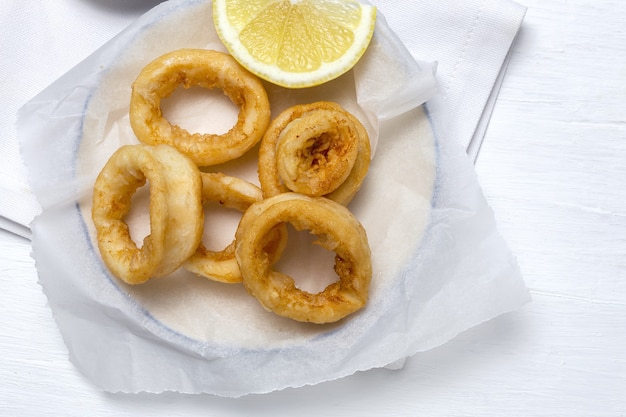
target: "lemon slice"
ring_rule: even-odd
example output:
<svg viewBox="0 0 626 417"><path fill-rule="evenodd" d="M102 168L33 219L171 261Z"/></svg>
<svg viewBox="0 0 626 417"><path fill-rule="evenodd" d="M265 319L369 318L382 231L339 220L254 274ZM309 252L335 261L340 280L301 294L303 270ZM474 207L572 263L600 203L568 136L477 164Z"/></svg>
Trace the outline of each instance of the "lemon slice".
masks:
<svg viewBox="0 0 626 417"><path fill-rule="evenodd" d="M355 65L367 49L373 34L377 8L350 0L213 0L213 20L219 36L231 54L247 69L261 78L283 87L300 88L318 85L342 75Z"/></svg>

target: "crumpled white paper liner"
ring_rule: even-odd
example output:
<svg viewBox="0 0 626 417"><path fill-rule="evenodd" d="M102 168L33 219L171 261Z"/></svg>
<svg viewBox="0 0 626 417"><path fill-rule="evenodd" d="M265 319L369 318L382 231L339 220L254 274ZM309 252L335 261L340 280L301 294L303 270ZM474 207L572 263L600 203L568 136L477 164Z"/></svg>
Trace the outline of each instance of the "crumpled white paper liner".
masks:
<svg viewBox="0 0 626 417"><path fill-rule="evenodd" d="M143 65L164 52L188 46L224 50L211 24L211 3L204 0L163 2L27 104L20 112L18 131L31 185L44 211L33 223L33 252L42 285L69 350L72 362L99 387L112 392L204 392L233 397L328 381L360 371L401 362L404 358L444 343L462 331L522 305L529 299L516 263L496 229L493 216L482 195L470 159L431 130L426 106L419 106L435 93L431 66L415 62L379 16L375 37L365 56L353 71L319 88L293 91L267 85L274 115L291 104L319 100L336 100L365 121L376 150L367 180L350 207L367 230L373 257L374 274L368 307L337 324L320 326L294 322L265 311L240 285L226 285L199 278L183 270L140 286L124 286L109 274L99 258L89 213L93 180L108 158L121 144L137 143L127 122L130 85ZM234 110L216 96L188 92L168 99L167 116L187 127L205 127L205 117L188 111L208 104L212 112L223 116L209 128L225 129ZM255 181L255 149L241 160L214 168ZM328 267L320 257L320 263L299 261L298 268L307 272L301 285L320 285L311 280ZM212 223L211 232L232 239L232 230ZM137 228L146 216L135 208Z"/></svg>

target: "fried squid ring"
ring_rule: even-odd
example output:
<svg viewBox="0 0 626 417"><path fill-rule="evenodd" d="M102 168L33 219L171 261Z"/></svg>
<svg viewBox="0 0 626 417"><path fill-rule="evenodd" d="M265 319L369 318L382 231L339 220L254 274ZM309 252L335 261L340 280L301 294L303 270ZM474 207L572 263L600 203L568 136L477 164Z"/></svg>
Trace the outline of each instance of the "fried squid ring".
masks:
<svg viewBox="0 0 626 417"><path fill-rule="evenodd" d="M92 217L96 229L98 244L104 263L115 276L129 284L140 284L152 278L167 275L179 267L196 249L202 237L203 223L203 213L201 201L202 184L200 172L194 163L175 149L167 145L150 146L142 145L127 145L118 149L109 159L99 174L94 185ZM124 220L131 207L131 198L147 181L149 182L149 195L150 233L144 239L140 249L131 238L128 224Z"/></svg>
<svg viewBox="0 0 626 417"><path fill-rule="evenodd" d="M203 203L215 202L227 208L231 208L243 212L252 204L262 199L261 189L248 181L220 173L202 173L202 182L203 186L202 195ZM242 281L240 270L235 255L235 242L234 240L221 251L211 251L201 242L196 251L182 266L192 272L215 281L226 283L238 283ZM275 228L275 238L271 239L267 250L277 256L281 254L286 244L287 232L285 226Z"/></svg>
<svg viewBox="0 0 626 417"><path fill-rule="evenodd" d="M236 233L236 256L239 263L245 288L267 309L279 315L303 322L324 323L335 322L360 309L366 304L372 272L370 248L364 228L347 208L326 198L314 198L295 193L284 193L253 204L244 213ZM336 253L334 269L340 280L331 284L322 291L314 294L298 289L293 279L285 274L272 270L272 266L278 259L268 251L267 244L272 228L281 223L290 223L298 230L308 230L320 238L316 243Z"/></svg>
<svg viewBox="0 0 626 417"><path fill-rule="evenodd" d="M260 80L237 63L230 55L217 51L197 49L182 49L165 54L145 66L133 84L130 105L130 125L141 143L152 145L162 143L170 144L188 156L199 166L209 166L229 161L242 155L260 141L270 121L270 106L267 94ZM226 133L221 135L211 134L191 133L177 125L171 123L163 117L160 103L162 98L169 96L180 84L186 89L195 85L209 89L220 88L240 110L236 124ZM206 115L210 117L210 109Z"/></svg>
<svg viewBox="0 0 626 417"><path fill-rule="evenodd" d="M366 130L357 118L334 102L318 102L309 104L297 105L284 111L271 122L261 142L259 153L259 180L265 197L292 191L311 196L323 196L344 205L348 204L360 188L369 168L371 151L369 137Z"/></svg>

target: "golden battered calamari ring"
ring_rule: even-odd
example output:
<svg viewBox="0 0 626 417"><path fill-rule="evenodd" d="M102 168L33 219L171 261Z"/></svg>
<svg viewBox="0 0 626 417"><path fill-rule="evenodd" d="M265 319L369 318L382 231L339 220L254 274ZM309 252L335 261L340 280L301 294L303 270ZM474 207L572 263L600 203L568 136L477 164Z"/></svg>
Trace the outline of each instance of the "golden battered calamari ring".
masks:
<svg viewBox="0 0 626 417"><path fill-rule="evenodd" d="M244 213L236 233L236 256L241 270L244 286L267 309L279 315L303 322L328 323L337 321L362 308L367 301L372 272L370 248L364 228L347 208L331 200L321 197L314 198L295 193L283 193L253 204ZM291 277L271 269L277 258L266 250L268 234L276 224L290 223L298 230L308 230L319 237L318 244L336 253L334 269L340 280L329 285L321 292L313 294L298 289Z"/></svg>
<svg viewBox="0 0 626 417"><path fill-rule="evenodd" d="M344 205L348 204L360 188L369 168L371 151L369 137L366 130L357 118L334 102L321 102L294 106L284 111L271 122L261 142L259 153L259 179L265 198L291 191L313 196L323 196Z"/></svg>
<svg viewBox="0 0 626 417"><path fill-rule="evenodd" d="M202 173L202 180L203 188L202 195L203 203L215 202L225 207L235 209L244 212L252 203L262 200L262 192L260 188L249 182L239 178L228 176L222 173ZM238 283L242 281L240 270L235 255L235 242L234 240L221 251L211 251L201 242L196 251L183 265L185 269L212 280L227 283ZM271 243L277 245L267 249L279 257L285 247L287 235L285 226L275 228L276 239L271 239Z"/></svg>
<svg viewBox="0 0 626 417"><path fill-rule="evenodd" d="M203 227L203 213L201 201L202 183L200 172L194 163L175 149L167 145L150 146L142 145L126 145L118 149L110 158L97 177L94 187L92 217L96 229L98 244L104 263L114 275L129 284L140 284L152 278L167 275L179 267L196 249L201 240ZM131 199L136 190L145 184L149 180L150 234L145 237L141 248L137 247L130 235L129 228L124 219L131 207Z"/></svg>
<svg viewBox="0 0 626 417"><path fill-rule="evenodd" d="M230 55L217 51L197 49L182 49L165 54L145 66L133 84L130 106L130 125L141 143L152 145L162 143L170 144L188 156L199 166L209 166L229 161L242 155L260 141L270 121L270 106L267 94L260 80L237 63ZM240 107L237 123L226 133L221 135L193 133L171 123L163 117L160 103L162 98L169 96L180 84L185 88L195 85L210 89L221 88L234 104Z"/></svg>
<svg viewBox="0 0 626 417"><path fill-rule="evenodd" d="M357 134L355 124L345 113L323 109L319 109L313 112L307 112L289 123L280 133L276 146L276 162L278 174L287 188L292 191L311 196L321 196L335 191L348 177L356 160L358 152L358 141L354 139Z"/></svg>

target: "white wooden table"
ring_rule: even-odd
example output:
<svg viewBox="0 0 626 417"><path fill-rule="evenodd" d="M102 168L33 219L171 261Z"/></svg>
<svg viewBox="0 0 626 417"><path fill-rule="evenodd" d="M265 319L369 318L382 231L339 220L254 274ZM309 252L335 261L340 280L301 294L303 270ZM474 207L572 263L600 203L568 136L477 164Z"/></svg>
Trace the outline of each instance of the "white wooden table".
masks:
<svg viewBox="0 0 626 417"><path fill-rule="evenodd" d="M463 334L444 346L409 359L403 371L375 370L321 385L234 400L205 395L110 395L97 390L73 368L38 282L28 240L0 231L0 416L101 416L108 415L193 416L287 415L310 416L471 416L626 416L626 126L626 2L614 0L518 0L529 7L477 164L478 175L502 232L517 257L534 300L519 311L498 318ZM83 8L93 1L75 1ZM97 7L115 7L103 0ZM137 8L148 6L149 1L137 2Z"/></svg>

